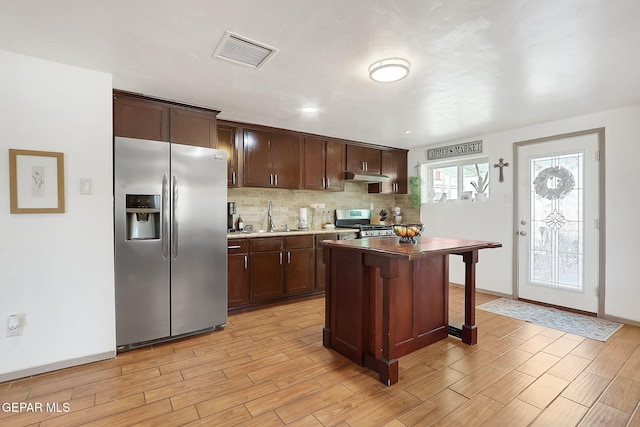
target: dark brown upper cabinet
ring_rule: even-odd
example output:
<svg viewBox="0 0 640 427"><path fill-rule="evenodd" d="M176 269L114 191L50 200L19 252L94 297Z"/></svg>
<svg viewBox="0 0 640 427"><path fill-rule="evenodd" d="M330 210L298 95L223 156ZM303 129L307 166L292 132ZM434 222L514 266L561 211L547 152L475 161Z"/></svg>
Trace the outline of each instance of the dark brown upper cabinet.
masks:
<svg viewBox="0 0 640 427"><path fill-rule="evenodd" d="M218 125L217 128L217 148L227 152L227 157L228 187L233 187L233 188L241 186L239 170L238 153L237 128L232 126Z"/></svg>
<svg viewBox="0 0 640 427"><path fill-rule="evenodd" d="M216 117L219 111L195 107L170 101L152 98L132 93L114 90L113 122L114 130L114 136L118 136L151 140L171 142L181 144L215 148L217 141Z"/></svg>
<svg viewBox="0 0 640 427"><path fill-rule="evenodd" d="M158 141L169 141L169 106L158 104L138 99L133 99L114 95L114 107L113 116L114 136L153 140Z"/></svg>
<svg viewBox="0 0 640 427"><path fill-rule="evenodd" d="M244 174L244 186L297 189L301 188L302 141L299 136L245 128L243 141L244 149L244 160L243 164Z"/></svg>
<svg viewBox="0 0 640 427"><path fill-rule="evenodd" d="M347 165L346 170L354 173L381 174L381 150L372 148L349 144L348 143L346 150L346 159Z"/></svg>
<svg viewBox="0 0 640 427"><path fill-rule="evenodd" d="M305 138L304 143L304 188L308 190L317 190L340 191L344 191L344 173L346 162L346 155L345 144L337 142L314 138Z"/></svg>
<svg viewBox="0 0 640 427"><path fill-rule="evenodd" d="M408 187L407 164L407 152L403 150L390 150L381 152L381 174L390 177L389 181L382 183L374 183L368 185L368 193L401 194L407 194Z"/></svg>
<svg viewBox="0 0 640 427"><path fill-rule="evenodd" d="M194 111L189 109L170 108L170 142L180 144L215 148L217 144L217 137L216 114L207 112Z"/></svg>

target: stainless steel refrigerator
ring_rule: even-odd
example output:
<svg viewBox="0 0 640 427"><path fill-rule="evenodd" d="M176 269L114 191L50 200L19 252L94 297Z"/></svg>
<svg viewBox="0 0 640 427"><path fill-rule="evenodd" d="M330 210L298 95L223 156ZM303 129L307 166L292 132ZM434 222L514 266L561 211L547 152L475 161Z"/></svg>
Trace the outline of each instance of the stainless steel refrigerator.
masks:
<svg viewBox="0 0 640 427"><path fill-rule="evenodd" d="M227 188L226 177L226 151L137 139L116 137L114 143L114 175L116 338L117 348L122 351L156 342L225 327L227 319L227 268L226 219Z"/></svg>

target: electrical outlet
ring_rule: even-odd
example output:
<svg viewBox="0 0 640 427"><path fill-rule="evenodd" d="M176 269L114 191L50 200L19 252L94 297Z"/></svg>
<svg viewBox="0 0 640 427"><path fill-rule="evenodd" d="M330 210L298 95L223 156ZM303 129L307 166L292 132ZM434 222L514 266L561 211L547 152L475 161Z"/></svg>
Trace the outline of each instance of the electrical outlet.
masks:
<svg viewBox="0 0 640 427"><path fill-rule="evenodd" d="M20 336L23 334L23 327L26 326L26 314L22 313L23 314L12 315L8 317L7 322L7 337Z"/></svg>

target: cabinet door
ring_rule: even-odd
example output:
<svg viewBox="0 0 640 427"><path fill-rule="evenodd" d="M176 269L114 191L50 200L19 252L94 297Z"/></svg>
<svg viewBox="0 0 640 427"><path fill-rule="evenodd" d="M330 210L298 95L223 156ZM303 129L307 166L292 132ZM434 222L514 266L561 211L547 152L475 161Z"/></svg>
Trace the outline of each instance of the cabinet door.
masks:
<svg viewBox="0 0 640 427"><path fill-rule="evenodd" d="M350 172L356 173L360 173L364 172L363 147L348 144L346 148L346 170Z"/></svg>
<svg viewBox="0 0 640 427"><path fill-rule="evenodd" d="M393 150L393 160L395 172L396 180L395 192L398 194L407 194L408 190L408 176L407 155L407 151L397 150Z"/></svg>
<svg viewBox="0 0 640 427"><path fill-rule="evenodd" d="M216 115L213 113L200 112L186 109L175 108L171 108L170 115L170 139L171 143L216 148L217 136Z"/></svg>
<svg viewBox="0 0 640 427"><path fill-rule="evenodd" d="M346 166L345 160L346 162L345 144L331 141L326 141L326 170L325 174L326 178L326 189L330 191L344 191L344 173Z"/></svg>
<svg viewBox="0 0 640 427"><path fill-rule="evenodd" d="M251 301L254 302L275 299L284 295L283 276L283 252L267 252L251 253L250 260L250 265Z"/></svg>
<svg viewBox="0 0 640 427"><path fill-rule="evenodd" d="M227 173L228 187L239 187L238 178L238 153L236 141L236 128L228 126L223 126L221 125L217 127L217 148L227 151Z"/></svg>
<svg viewBox="0 0 640 427"><path fill-rule="evenodd" d="M278 188L301 189L301 183L302 143L300 137L292 135L282 134L274 134L273 159L274 186Z"/></svg>
<svg viewBox="0 0 640 427"><path fill-rule="evenodd" d="M305 138L304 143L304 188L308 190L322 190L326 188L326 178L325 173L326 157L325 141L323 140L311 138Z"/></svg>
<svg viewBox="0 0 640 427"><path fill-rule="evenodd" d="M315 271L315 253L312 247L307 249L302 249L290 250L286 252L286 294L289 295L313 291L315 283L315 279L314 275Z"/></svg>
<svg viewBox="0 0 640 427"><path fill-rule="evenodd" d="M381 174L381 150L370 148L362 148L363 161L365 162L365 172L369 174Z"/></svg>
<svg viewBox="0 0 640 427"><path fill-rule="evenodd" d="M228 257L228 306L231 307L247 304L250 298L249 287L248 254L230 254Z"/></svg>
<svg viewBox="0 0 640 427"><path fill-rule="evenodd" d="M169 141L169 108L165 106L149 102L133 99L123 98L116 95L114 99L114 127L113 131L115 136L161 141Z"/></svg>
<svg viewBox="0 0 640 427"><path fill-rule="evenodd" d="M272 134L263 131L253 130L244 130L244 185L251 187L271 187L273 182L272 173L273 175L272 160Z"/></svg>

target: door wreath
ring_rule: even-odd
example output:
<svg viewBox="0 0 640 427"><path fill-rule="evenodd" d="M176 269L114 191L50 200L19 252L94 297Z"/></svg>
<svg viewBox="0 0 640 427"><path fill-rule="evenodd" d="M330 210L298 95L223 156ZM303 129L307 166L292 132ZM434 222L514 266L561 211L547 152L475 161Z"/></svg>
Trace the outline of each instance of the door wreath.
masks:
<svg viewBox="0 0 640 427"><path fill-rule="evenodd" d="M560 166L554 166L543 169L538 175L533 182L535 192L540 196L550 200L560 199L567 195L575 187L575 179L571 172L565 168ZM556 178L556 185L554 189L549 186L549 180Z"/></svg>

